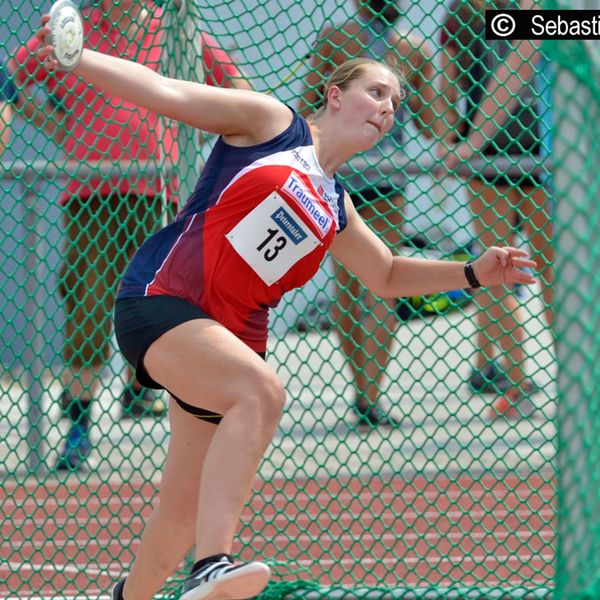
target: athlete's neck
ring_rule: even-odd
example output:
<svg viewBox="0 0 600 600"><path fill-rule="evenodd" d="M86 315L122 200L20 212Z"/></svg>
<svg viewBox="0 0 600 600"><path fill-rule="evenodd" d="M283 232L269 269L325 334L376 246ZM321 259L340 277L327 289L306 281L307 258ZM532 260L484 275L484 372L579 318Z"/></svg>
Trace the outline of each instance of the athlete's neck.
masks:
<svg viewBox="0 0 600 600"><path fill-rule="evenodd" d="M318 161L326 176L332 178L340 166L346 162L356 154L360 149L354 148L351 140L344 136L344 132L330 119L325 115L320 115L309 121L316 156Z"/></svg>

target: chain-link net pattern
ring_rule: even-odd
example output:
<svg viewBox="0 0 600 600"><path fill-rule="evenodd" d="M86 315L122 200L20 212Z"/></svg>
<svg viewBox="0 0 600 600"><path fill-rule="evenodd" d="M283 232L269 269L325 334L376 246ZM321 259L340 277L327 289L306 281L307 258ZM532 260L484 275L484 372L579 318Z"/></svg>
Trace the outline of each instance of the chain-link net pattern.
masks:
<svg viewBox="0 0 600 600"><path fill-rule="evenodd" d="M582 518L598 512L600 500L596 478L598 410L597 405L598 394L596 358L598 351L598 337L591 323L596 322L595 310L588 300L598 292L598 279L590 267L597 253L596 234L599 214L592 199L597 195L600 183L600 167L597 129L599 105L600 49L598 41L569 41L560 43L548 43L546 52L556 66L557 78L555 87L556 111L556 139L554 159L556 166L556 235L558 252L556 262L558 278L556 287L558 384L559 398L557 417L558 431L559 515L558 526L557 593L564 598L596 598L600 596L600 568L598 548L598 526L594 518ZM552 2L548 8L565 8L564 4ZM590 8L583 3L576 8Z"/></svg>
<svg viewBox="0 0 600 600"><path fill-rule="evenodd" d="M594 291L593 257L557 252L559 272L582 268L589 284L573 309L566 299L582 288L580 278L558 292L558 336L553 335L553 235L593 251L598 183L598 118L597 67L583 44L557 45L530 54L529 46L487 42L482 35L482 2L431 0L403 5L397 14L389 2L268 2L165 0L161 7L145 1L134 22L103 15L92 43L170 75L232 87L244 81L308 115L322 104L324 79L337 64L358 56L394 60L404 72L406 93L394 129L376 150L354 158L340 172L361 214L396 253L466 260L486 245L509 244L528 247L538 263L539 283L531 288L464 290L385 302L370 295L342 266L328 259L312 283L288 295L272 315L268 359L285 383L289 401L276 436L263 461L236 540L235 555L271 563L276 574L262 598L550 598L555 588L562 599L586 589L595 598L593 580L573 575L597 564L596 414L592 401L596 394ZM6 59L5 100L1 107L3 212L0 290L2 372L0 390L2 553L0 597L105 597L133 560L144 524L156 502L169 436L167 394L136 390L111 335L112 301L124 265L142 239L173 217L178 196L183 203L212 140L72 80L45 74L25 45L49 3L20 0L0 6L0 50ZM223 55L207 48L206 32L238 68L233 72L222 67ZM557 526L557 464L563 479L561 525ZM179 598L179 579L166 582L161 596ZM557 390L556 336L566 371ZM100 14L102 2L82 3L85 18ZM572 94L556 83L570 76L578 83ZM574 399L557 415L557 394ZM583 129L572 132L573 104ZM580 323L580 339L571 338L570 322ZM573 186L579 186L578 203L571 202ZM554 108L551 93L564 99Z"/></svg>

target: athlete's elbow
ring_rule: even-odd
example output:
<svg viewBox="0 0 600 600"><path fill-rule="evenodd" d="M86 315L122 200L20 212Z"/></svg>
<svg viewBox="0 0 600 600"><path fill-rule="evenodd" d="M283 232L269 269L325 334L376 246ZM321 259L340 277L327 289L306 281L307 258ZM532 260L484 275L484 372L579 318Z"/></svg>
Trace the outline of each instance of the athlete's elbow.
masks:
<svg viewBox="0 0 600 600"><path fill-rule="evenodd" d="M391 298L395 297L393 286L391 286L389 279L383 277L379 278L369 278L362 281L366 288L374 295L380 298L385 299Z"/></svg>

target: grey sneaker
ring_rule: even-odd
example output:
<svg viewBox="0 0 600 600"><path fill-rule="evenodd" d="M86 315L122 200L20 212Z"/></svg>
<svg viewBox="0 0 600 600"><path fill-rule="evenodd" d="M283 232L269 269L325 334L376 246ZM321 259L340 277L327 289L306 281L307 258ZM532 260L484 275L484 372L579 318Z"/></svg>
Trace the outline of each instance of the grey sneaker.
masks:
<svg viewBox="0 0 600 600"><path fill-rule="evenodd" d="M252 598L260 593L266 586L270 577L270 570L268 566L260 562L242 563L234 564L231 556L227 554L220 554L206 560L185 580L182 590L181 600L200 600L204 599L219 600L238 600Z"/></svg>

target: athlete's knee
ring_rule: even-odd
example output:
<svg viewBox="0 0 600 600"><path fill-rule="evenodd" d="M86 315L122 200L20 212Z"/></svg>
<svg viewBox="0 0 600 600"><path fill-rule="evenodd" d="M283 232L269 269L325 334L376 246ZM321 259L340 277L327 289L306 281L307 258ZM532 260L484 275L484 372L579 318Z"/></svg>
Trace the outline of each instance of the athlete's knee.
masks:
<svg viewBox="0 0 600 600"><path fill-rule="evenodd" d="M262 406L267 413L278 420L283 410L285 403L285 389L280 379L274 374L270 373L259 380L258 399L262 398Z"/></svg>
<svg viewBox="0 0 600 600"><path fill-rule="evenodd" d="M279 420L285 404L285 390L283 385L279 378L273 373L269 372L266 372L256 375L250 383L243 407L244 411L248 416L253 415L262 425L268 426L276 424Z"/></svg>

